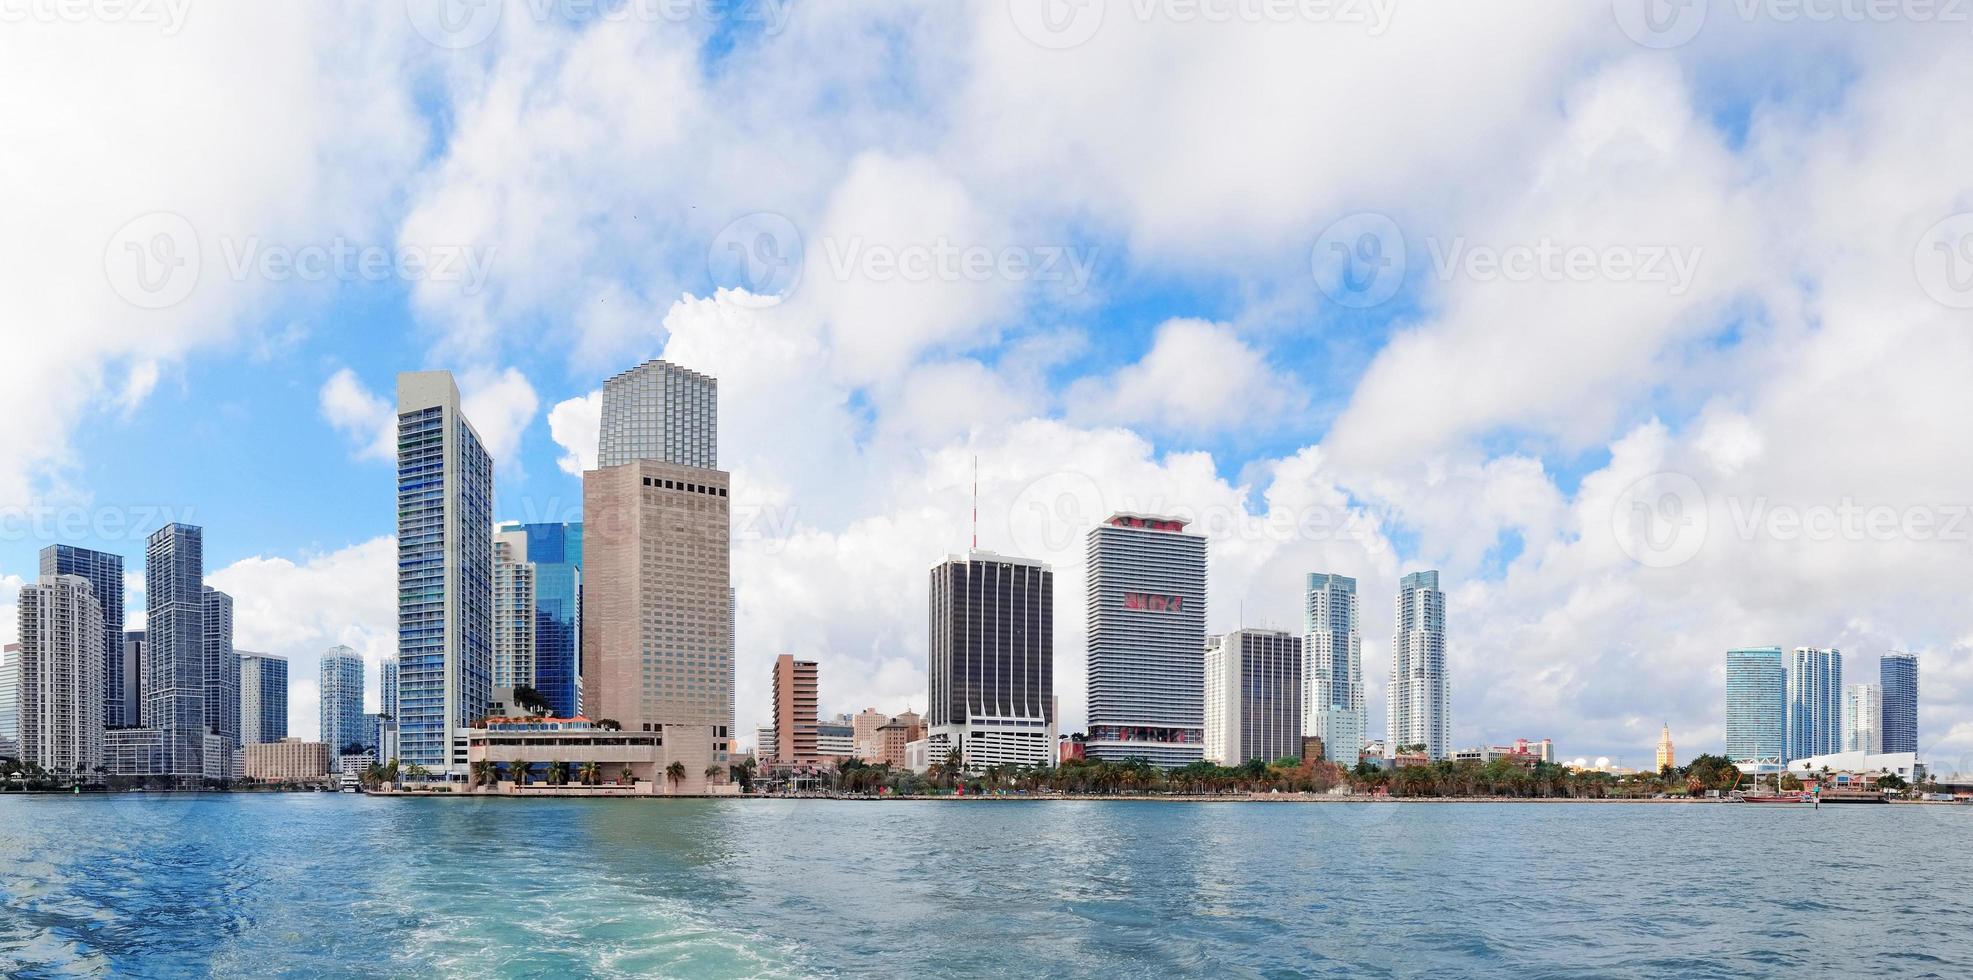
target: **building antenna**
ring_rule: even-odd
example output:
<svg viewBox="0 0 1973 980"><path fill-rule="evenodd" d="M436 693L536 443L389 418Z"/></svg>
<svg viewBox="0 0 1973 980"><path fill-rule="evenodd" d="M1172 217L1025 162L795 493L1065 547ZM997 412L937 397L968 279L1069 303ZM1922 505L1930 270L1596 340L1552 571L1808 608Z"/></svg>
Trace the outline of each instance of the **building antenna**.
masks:
<svg viewBox="0 0 1973 980"><path fill-rule="evenodd" d="M978 551L978 458L976 453L973 458L972 522L972 550Z"/></svg>

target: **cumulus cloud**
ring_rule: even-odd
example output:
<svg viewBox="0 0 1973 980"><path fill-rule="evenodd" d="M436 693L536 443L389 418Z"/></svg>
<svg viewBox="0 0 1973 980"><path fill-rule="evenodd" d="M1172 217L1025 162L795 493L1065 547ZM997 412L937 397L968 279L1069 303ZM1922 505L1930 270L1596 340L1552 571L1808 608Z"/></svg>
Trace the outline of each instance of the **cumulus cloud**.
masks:
<svg viewBox="0 0 1973 980"><path fill-rule="evenodd" d="M557 403L547 414L552 440L565 451L558 461L559 468L568 475L579 476L585 471L595 468L599 454L601 390Z"/></svg>
<svg viewBox="0 0 1973 980"><path fill-rule="evenodd" d="M457 379L461 392L461 410L472 423L497 465L516 468L522 436L533 421L539 405L539 399L532 385L519 370L510 367L503 370L475 369L459 375Z"/></svg>
<svg viewBox="0 0 1973 980"><path fill-rule="evenodd" d="M325 381L319 393L320 412L331 425L355 443L358 458L392 460L396 457L396 413L391 402L369 390L349 368L342 368Z"/></svg>
<svg viewBox="0 0 1973 980"><path fill-rule="evenodd" d="M1071 415L1096 421L1146 426L1153 430L1197 434L1240 428L1250 431L1272 429L1290 420L1281 417L1306 405L1296 380L1270 367L1261 351L1247 344L1227 325L1192 319L1177 319L1161 324L1145 357L1105 378L1085 378L1071 387L1066 395Z"/></svg>

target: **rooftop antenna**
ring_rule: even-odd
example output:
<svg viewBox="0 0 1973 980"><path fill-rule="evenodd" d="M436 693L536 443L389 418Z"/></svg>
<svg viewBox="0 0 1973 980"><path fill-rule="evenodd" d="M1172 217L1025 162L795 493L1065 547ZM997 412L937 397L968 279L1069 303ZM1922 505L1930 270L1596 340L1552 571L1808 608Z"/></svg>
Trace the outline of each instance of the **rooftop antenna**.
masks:
<svg viewBox="0 0 1973 980"><path fill-rule="evenodd" d="M973 458L972 542L972 550L978 551L978 458L976 453Z"/></svg>

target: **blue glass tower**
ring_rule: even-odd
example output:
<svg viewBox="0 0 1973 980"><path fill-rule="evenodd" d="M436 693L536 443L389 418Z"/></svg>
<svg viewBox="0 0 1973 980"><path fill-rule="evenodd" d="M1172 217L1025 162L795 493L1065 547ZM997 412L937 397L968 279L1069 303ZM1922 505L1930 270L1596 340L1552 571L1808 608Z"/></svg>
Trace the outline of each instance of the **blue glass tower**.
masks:
<svg viewBox="0 0 1973 980"><path fill-rule="evenodd" d="M1894 653L1883 656L1880 662L1880 683L1882 691L1882 712L1881 727L1883 751L1887 753L1917 752L1918 748L1917 723L1918 693L1918 663L1915 654Z"/></svg>
<svg viewBox="0 0 1973 980"><path fill-rule="evenodd" d="M574 717L582 712L581 696L580 611L583 526L579 523L565 524L527 524L520 527L527 535L527 560L535 566L535 662L537 691L546 699L557 717Z"/></svg>
<svg viewBox="0 0 1973 980"><path fill-rule="evenodd" d="M363 712L364 678L363 659L347 646L336 646L321 657L319 706L320 738L328 747L332 758L353 745L365 745L369 738Z"/></svg>
<svg viewBox="0 0 1973 980"><path fill-rule="evenodd" d="M1726 664L1726 725L1725 746L1727 758L1737 762L1762 762L1779 765L1786 761L1787 671L1782 650L1778 647L1728 650Z"/></svg>
<svg viewBox="0 0 1973 980"><path fill-rule="evenodd" d="M1803 647L1794 649L1789 659L1787 679L1787 759L1792 760L1832 754L1842 751L1842 660L1840 651Z"/></svg>

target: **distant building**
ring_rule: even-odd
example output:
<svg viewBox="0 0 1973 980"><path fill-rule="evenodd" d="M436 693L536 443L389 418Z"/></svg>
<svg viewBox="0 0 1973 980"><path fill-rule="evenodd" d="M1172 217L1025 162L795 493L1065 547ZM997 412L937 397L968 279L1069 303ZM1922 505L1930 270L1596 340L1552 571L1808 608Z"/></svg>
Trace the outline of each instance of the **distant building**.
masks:
<svg viewBox="0 0 1973 980"><path fill-rule="evenodd" d="M143 630L130 631L126 630L120 645L121 656L117 662L121 675L122 716L128 723L123 727L137 727L147 724L144 712L143 681L145 641L146 634Z"/></svg>
<svg viewBox="0 0 1973 980"><path fill-rule="evenodd" d="M1457 750L1448 756L1455 762L1489 763L1497 759L1505 759L1525 765L1531 765L1538 762L1550 763L1554 762L1553 740L1547 739L1532 740L1523 738L1506 745L1485 745L1473 748Z"/></svg>
<svg viewBox="0 0 1973 980"><path fill-rule="evenodd" d="M1367 737L1367 713L1362 671L1357 584L1354 578L1313 572L1307 576L1304 611L1302 710L1302 734L1319 738L1330 761L1353 766Z"/></svg>
<svg viewBox="0 0 1973 980"><path fill-rule="evenodd" d="M754 757L758 766L765 766L774 763L778 744L778 738L774 726L757 726Z"/></svg>
<svg viewBox="0 0 1973 980"><path fill-rule="evenodd" d="M880 754L878 731L891 720L889 716L872 708L867 708L853 716L852 720L854 756L866 762L874 762Z"/></svg>
<svg viewBox="0 0 1973 980"><path fill-rule="evenodd" d="M1728 758L1737 763L1780 765L1784 762L1787 748L1787 668L1783 652L1779 647L1733 649L1726 652L1726 698L1725 750Z"/></svg>
<svg viewBox="0 0 1973 980"><path fill-rule="evenodd" d="M508 523L500 525L496 539L505 539L530 568L532 620L529 635L532 646L525 654L532 665L533 687L545 698L552 714L569 718L583 712L581 676L581 619L584 528L581 523Z"/></svg>
<svg viewBox="0 0 1973 980"><path fill-rule="evenodd" d="M1301 740L1301 749L1299 757L1302 761L1326 760L1327 756L1326 746L1321 736L1304 735Z"/></svg>
<svg viewBox="0 0 1973 980"><path fill-rule="evenodd" d="M1450 710L1446 665L1446 628L1444 598L1437 571L1423 571L1402 576L1396 606L1396 626L1389 686L1387 738L1392 751L1403 754L1407 745L1424 745L1424 755L1431 761L1446 758L1449 750Z"/></svg>
<svg viewBox="0 0 1973 980"><path fill-rule="evenodd" d="M1800 647L1793 650L1788 662L1787 681L1787 756L1791 759L1833 754L1842 750L1842 657L1838 650Z"/></svg>
<svg viewBox="0 0 1973 980"><path fill-rule="evenodd" d="M241 740L243 745L280 743L287 738L289 672L289 662L285 657L264 653L240 651Z"/></svg>
<svg viewBox="0 0 1973 980"><path fill-rule="evenodd" d="M1086 574L1088 730L1085 748L1088 758L1114 762L1138 758L1163 768L1178 768L1203 757L1207 539L1186 530L1186 521L1172 517L1114 513L1086 536Z"/></svg>
<svg viewBox="0 0 1973 980"><path fill-rule="evenodd" d="M42 549L38 556L40 576L75 575L88 581L103 618L104 690L102 701L105 728L138 727L141 723L139 715L131 712L137 693L128 689L128 676L123 665L125 612L124 581L124 560L122 556L63 544L55 544Z"/></svg>
<svg viewBox="0 0 1973 980"><path fill-rule="evenodd" d="M850 758L854 755L854 747L853 726L834 723L821 723L816 726L816 753L821 760L834 762Z"/></svg>
<svg viewBox="0 0 1973 980"><path fill-rule="evenodd" d="M929 771L931 760L928 739L918 739L907 744L905 754L905 768L914 773L923 774Z"/></svg>
<svg viewBox="0 0 1973 980"><path fill-rule="evenodd" d="M327 744L320 742L305 742L295 738L268 743L250 743L243 748L244 774L248 779L266 782L301 782L322 780L329 775L331 755Z"/></svg>
<svg viewBox="0 0 1973 980"><path fill-rule="evenodd" d="M395 720L399 714L399 663L397 657L387 657L380 663L380 702L383 713Z"/></svg>
<svg viewBox="0 0 1973 980"><path fill-rule="evenodd" d="M0 758L20 758L19 738L20 648L18 642L0 647Z"/></svg>
<svg viewBox="0 0 1973 980"><path fill-rule="evenodd" d="M1881 739L1885 753L1916 753L1918 749L1918 706L1919 694L1918 661L1915 655L1907 653L1891 653L1880 658L1880 681L1882 697Z"/></svg>
<svg viewBox="0 0 1973 980"><path fill-rule="evenodd" d="M1909 783L1920 781L1924 774L1922 765L1917 761L1915 753L1890 753L1840 752L1789 760L1786 771L1800 775L1821 773L1826 770L1831 773L1861 774L1872 773L1895 775Z"/></svg>
<svg viewBox="0 0 1973 980"><path fill-rule="evenodd" d="M204 712L206 733L217 738L209 743L208 754L216 751L219 758L206 760L207 771L223 773L219 778L231 779L239 767L238 752L241 745L241 665L234 645L233 598L207 585L203 590L203 628Z"/></svg>
<svg viewBox="0 0 1973 980"><path fill-rule="evenodd" d="M1661 736L1659 741L1655 758L1655 767L1660 773L1669 767L1676 767L1676 755L1672 739L1669 732L1668 721L1661 728Z"/></svg>
<svg viewBox="0 0 1973 980"><path fill-rule="evenodd" d="M717 470L717 379L662 360L652 360L614 376L603 383L598 468L604 469L648 459L705 470Z"/></svg>
<svg viewBox="0 0 1973 980"><path fill-rule="evenodd" d="M775 743L772 761L783 766L814 764L819 761L821 753L817 742L819 687L819 667L815 661L796 660L792 655L781 654L773 667L772 690Z"/></svg>
<svg viewBox="0 0 1973 980"><path fill-rule="evenodd" d="M321 740L331 747L332 755L341 755L353 746L363 746L367 737L363 726L364 686L364 661L348 646L337 645L322 655L320 665L319 704L319 729Z"/></svg>
<svg viewBox="0 0 1973 980"><path fill-rule="evenodd" d="M905 746L911 742L924 738L926 730L921 717L915 713L908 711L889 720L877 730L876 737L877 754L872 758L873 764L886 764L896 768L905 768Z"/></svg>
<svg viewBox="0 0 1973 980"><path fill-rule="evenodd" d="M1085 737L1081 732L1062 736L1059 740L1058 764L1086 758L1085 745Z"/></svg>
<svg viewBox="0 0 1973 980"><path fill-rule="evenodd" d="M1053 571L1044 563L977 550L950 558L931 568L928 595L928 677L927 736L935 758L957 749L968 769L1000 764L1043 766L1052 764L1055 750L1054 693Z"/></svg>
<svg viewBox="0 0 1973 980"><path fill-rule="evenodd" d="M1245 629L1207 639L1204 660L1204 759L1225 766L1237 766L1253 758L1265 761L1298 756L1301 750L1303 683L1303 640L1282 630Z"/></svg>
<svg viewBox="0 0 1973 980"><path fill-rule="evenodd" d="M1842 752L1861 752L1871 755L1882 754L1884 750L1882 725L1883 709L1882 687L1873 683L1847 684L1843 689L1842 720Z"/></svg>
<svg viewBox="0 0 1973 980"><path fill-rule="evenodd" d="M535 686L535 600L534 567L527 559L527 541L525 533L518 530L501 530L494 533L492 683L495 690Z"/></svg>
<svg viewBox="0 0 1973 980"><path fill-rule="evenodd" d="M20 759L49 771L91 777L105 764L103 694L105 665L103 616L89 581L79 575L43 575L38 583L23 586L19 594L19 667L18 720Z"/></svg>
<svg viewBox="0 0 1973 980"><path fill-rule="evenodd" d="M159 529L147 538L145 601L147 606L143 661L143 727L105 740L110 770L120 775L159 777L179 786L198 787L216 767L208 767L205 757L208 729L203 539L202 528L174 522Z"/></svg>

